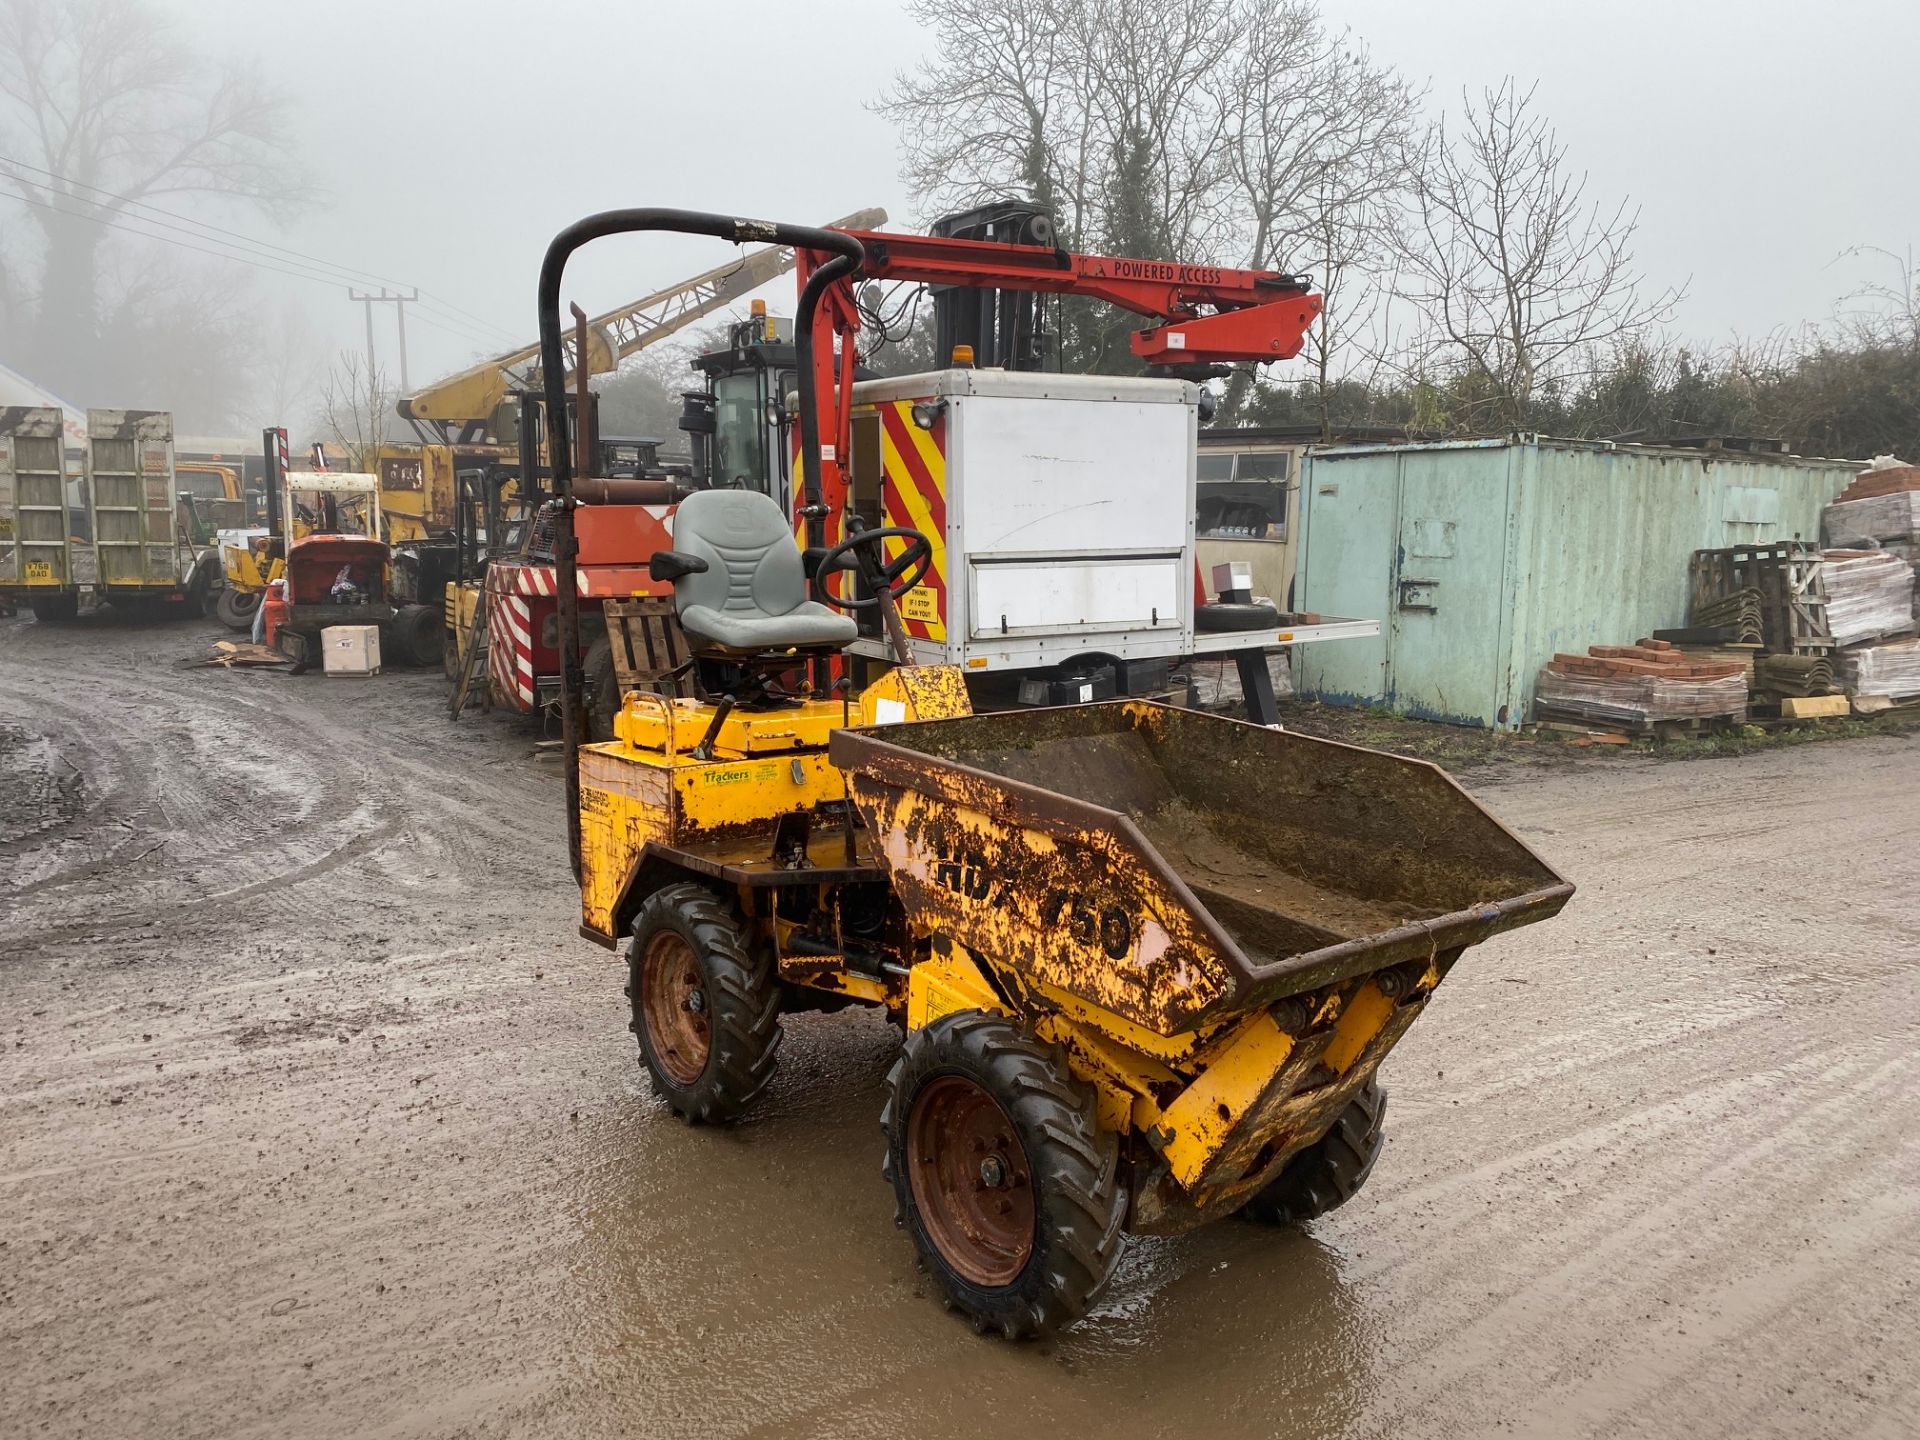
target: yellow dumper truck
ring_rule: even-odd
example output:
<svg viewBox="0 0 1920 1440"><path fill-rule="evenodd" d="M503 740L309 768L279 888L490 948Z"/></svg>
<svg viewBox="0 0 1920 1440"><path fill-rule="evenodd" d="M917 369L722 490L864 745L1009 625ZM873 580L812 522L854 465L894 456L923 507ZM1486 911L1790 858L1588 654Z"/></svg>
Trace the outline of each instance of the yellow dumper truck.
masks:
<svg viewBox="0 0 1920 1440"><path fill-rule="evenodd" d="M1557 913L1573 888L1433 765L1141 700L974 715L959 667L911 665L897 603L926 574L927 538L908 529L866 530L850 515L843 542L802 552L779 505L753 490L706 490L679 503L669 550L653 556L695 660L701 698L625 692L609 743L580 745L577 673L568 673L569 810L585 937L625 950L629 1022L656 1093L688 1122L727 1122L751 1106L774 1072L783 1013L861 1003L881 1007L905 1034L880 1118L898 1217L944 1298L982 1330L1017 1338L1046 1333L1083 1315L1112 1274L1129 1232L1174 1233L1234 1212L1268 1224L1308 1220L1354 1196L1380 1153L1384 1099L1376 1069L1474 943ZM859 632L847 609L877 610L899 662L861 688L830 679ZM550 389L558 386L558 267L601 217L556 239L540 290ZM826 255L849 254L834 233L767 226L755 232ZM721 234L724 218L642 211L623 215ZM558 494L570 495L565 443L555 446ZM564 498L556 552L569 554Z"/></svg>

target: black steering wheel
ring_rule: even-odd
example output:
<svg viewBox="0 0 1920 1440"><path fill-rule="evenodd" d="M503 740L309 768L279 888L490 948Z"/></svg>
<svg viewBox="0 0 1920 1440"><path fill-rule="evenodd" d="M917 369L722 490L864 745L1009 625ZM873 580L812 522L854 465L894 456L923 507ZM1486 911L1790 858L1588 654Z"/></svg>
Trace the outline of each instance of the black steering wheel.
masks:
<svg viewBox="0 0 1920 1440"><path fill-rule="evenodd" d="M879 604L878 590L886 589L896 606L902 597L922 582L933 562L931 543L923 533L903 527L860 529L858 517L850 517L848 537L822 554L811 579L811 589L815 599L832 607L850 611L870 610ZM827 577L839 570L840 564L850 554L871 595L840 597L827 588ZM908 542L902 553L891 562L884 560L884 542L895 537Z"/></svg>

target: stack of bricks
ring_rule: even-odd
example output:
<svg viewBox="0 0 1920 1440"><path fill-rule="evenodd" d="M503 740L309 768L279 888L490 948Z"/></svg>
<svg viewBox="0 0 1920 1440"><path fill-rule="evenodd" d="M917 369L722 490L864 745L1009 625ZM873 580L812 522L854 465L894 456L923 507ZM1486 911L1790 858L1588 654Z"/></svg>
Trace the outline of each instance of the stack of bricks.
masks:
<svg viewBox="0 0 1920 1440"><path fill-rule="evenodd" d="M1920 466L1899 464L1863 471L1833 503L1842 503L1892 494L1920 491Z"/></svg>
<svg viewBox="0 0 1920 1440"><path fill-rule="evenodd" d="M1585 656L1557 653L1546 669L1560 673L1611 677L1649 675L1669 679L1721 679L1745 673L1746 666L1728 661L1704 662L1691 659L1672 643L1655 639L1645 639L1636 644L1616 646L1593 645Z"/></svg>
<svg viewBox="0 0 1920 1440"><path fill-rule="evenodd" d="M1603 723L1645 729L1662 722L1744 718L1748 699L1748 665L1732 661L1704 662L1693 659L1668 642L1649 639L1634 645L1592 646L1586 655L1557 653L1537 678L1535 705L1540 716Z"/></svg>

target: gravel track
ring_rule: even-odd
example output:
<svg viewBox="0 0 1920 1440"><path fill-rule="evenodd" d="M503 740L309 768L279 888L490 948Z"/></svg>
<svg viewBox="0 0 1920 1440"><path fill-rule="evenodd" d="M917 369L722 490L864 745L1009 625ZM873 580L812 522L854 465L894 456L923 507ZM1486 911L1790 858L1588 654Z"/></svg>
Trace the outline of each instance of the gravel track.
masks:
<svg viewBox="0 0 1920 1440"><path fill-rule="evenodd" d="M0 624L0 1434L75 1436L956 1436L1054 1427L1110 1436L1908 1436L1920 1426L1920 741L1871 739L1682 765L1619 760L1468 776L1487 803L1582 887L1562 918L1473 951L1387 1064L1389 1141L1363 1196L1303 1232L1274 1234L1236 1223L1134 1246L1097 1314L1059 1341L1018 1348L980 1341L925 1297L879 1176L881 1087L893 1032L867 1014L790 1019L774 1089L748 1125L689 1132L644 1093L623 1019L618 963L577 936L556 765L533 754L533 733L495 716L448 722L438 674L400 671L364 682L177 667L225 632L195 621L134 625L103 612L66 627Z"/></svg>

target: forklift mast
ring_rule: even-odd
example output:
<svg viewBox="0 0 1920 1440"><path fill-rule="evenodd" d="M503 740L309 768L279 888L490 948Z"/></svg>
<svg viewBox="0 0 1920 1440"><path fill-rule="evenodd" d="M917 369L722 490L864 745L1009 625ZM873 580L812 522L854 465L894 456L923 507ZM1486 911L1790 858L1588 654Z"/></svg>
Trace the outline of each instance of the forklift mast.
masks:
<svg viewBox="0 0 1920 1440"><path fill-rule="evenodd" d="M936 356L949 357L957 346L971 346L977 365L1017 371L1050 371L1059 369L1058 335L1046 333L1040 296L1026 289L933 285ZM937 237L1053 248L1054 220L1042 206L1025 201L1006 201L939 218L929 229Z"/></svg>

